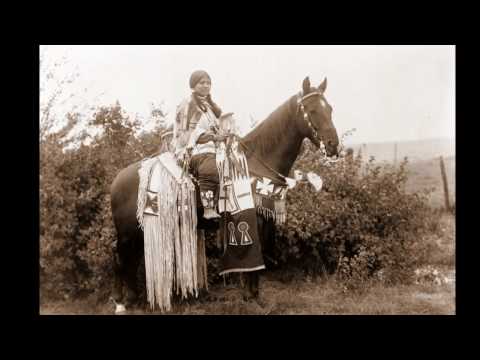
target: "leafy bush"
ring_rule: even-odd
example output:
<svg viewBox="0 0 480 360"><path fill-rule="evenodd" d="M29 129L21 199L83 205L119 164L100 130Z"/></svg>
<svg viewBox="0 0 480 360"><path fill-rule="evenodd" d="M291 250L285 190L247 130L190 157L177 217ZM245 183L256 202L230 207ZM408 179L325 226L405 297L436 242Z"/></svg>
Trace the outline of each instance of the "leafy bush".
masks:
<svg viewBox="0 0 480 360"><path fill-rule="evenodd" d="M287 194L287 223L277 229L277 238L274 256L284 265L289 264L314 273L334 273L344 280L356 285L378 273L387 282L410 281L417 258L414 251L416 240L422 232L427 231L428 220L432 218L427 202L428 192L408 194L405 190L407 158L397 168L387 165L377 165L373 157L363 167L361 154L327 166L309 144L305 144L306 149L296 162L296 169L318 172L324 181L324 189L317 194L309 183L301 183Z"/></svg>
<svg viewBox="0 0 480 360"><path fill-rule="evenodd" d="M66 145L86 139L84 133L69 139L68 134L76 124L77 117L70 115L70 121L64 128L41 139L40 146L40 278L42 291L51 296L64 296L95 293L103 297L108 293L113 283L113 264L116 236L111 213L109 187L117 173L124 167L151 154L154 137L159 145L160 139L159 133L164 129L160 126L147 136L143 134L140 139L135 136L135 132L139 127L138 121L129 119L118 104L100 108L88 123L88 127L100 129L100 134L92 138L89 145L82 144L68 150Z"/></svg>

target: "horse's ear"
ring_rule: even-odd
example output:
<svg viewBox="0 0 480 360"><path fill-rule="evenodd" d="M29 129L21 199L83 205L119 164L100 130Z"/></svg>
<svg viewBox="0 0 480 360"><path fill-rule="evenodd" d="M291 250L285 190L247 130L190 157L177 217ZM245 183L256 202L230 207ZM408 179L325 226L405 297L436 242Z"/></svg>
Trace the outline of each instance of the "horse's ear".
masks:
<svg viewBox="0 0 480 360"><path fill-rule="evenodd" d="M326 90L327 84L327 78L325 77L322 83L318 86L318 90L322 93Z"/></svg>
<svg viewBox="0 0 480 360"><path fill-rule="evenodd" d="M306 95L311 92L310 91L311 86L310 81L308 75L303 81L302 87L303 89L303 95Z"/></svg>

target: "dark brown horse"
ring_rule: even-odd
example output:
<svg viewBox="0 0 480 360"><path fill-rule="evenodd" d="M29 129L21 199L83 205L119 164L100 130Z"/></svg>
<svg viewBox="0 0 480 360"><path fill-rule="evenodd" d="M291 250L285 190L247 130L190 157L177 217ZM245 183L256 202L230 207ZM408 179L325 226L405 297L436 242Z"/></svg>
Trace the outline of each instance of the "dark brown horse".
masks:
<svg viewBox="0 0 480 360"><path fill-rule="evenodd" d="M241 140L247 157L250 171L253 176L263 176L281 180L289 173L299 153L303 140L308 137L318 148L323 141L328 156L337 156L339 142L336 130L332 121L332 108L323 95L327 85L326 78L318 88L311 87L308 76L303 82L302 95L298 94L291 97L274 111L261 123ZM111 202L113 218L118 236L115 266L115 287L113 297L118 304L126 300L127 305L133 303L137 299L136 282L136 275L143 251L143 231L139 228L136 216L139 180L138 171L141 162L137 162L120 171L114 180L111 187ZM246 273L246 298L258 297L259 281L258 271ZM262 247L268 238L273 238L273 226L259 216L258 224ZM202 209L199 209L198 215L201 222Z"/></svg>

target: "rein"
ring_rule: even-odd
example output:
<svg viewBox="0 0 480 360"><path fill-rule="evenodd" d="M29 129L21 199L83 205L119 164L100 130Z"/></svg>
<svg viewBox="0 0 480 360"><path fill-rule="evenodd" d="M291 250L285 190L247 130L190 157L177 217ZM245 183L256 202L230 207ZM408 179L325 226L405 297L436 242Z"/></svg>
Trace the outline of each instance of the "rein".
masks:
<svg viewBox="0 0 480 360"><path fill-rule="evenodd" d="M313 92L301 97L301 94L298 94L297 101L297 105L296 116L299 112L303 112L303 117L312 133L315 138L321 143L321 140L318 136L318 132L317 130L311 121L310 116L305 110L303 103L305 100L315 96L321 96L321 92ZM275 170L259 157L243 142L239 136L233 135L235 138L247 151L250 154L264 167L272 172L277 176L283 180L285 184L288 184L287 177ZM210 118L208 112L206 112L206 116Z"/></svg>
<svg viewBox="0 0 480 360"><path fill-rule="evenodd" d="M296 115L301 111L303 113L303 117L314 136L317 140L321 141L318 136L318 132L312 123L309 115L304 108L303 101L314 96L319 96L322 94L318 92L312 92L302 97L299 93L297 100L297 108ZM277 171L271 167L267 164L252 151L238 136L235 136L238 142L257 160L266 168L282 179L287 185L287 177Z"/></svg>
<svg viewBox="0 0 480 360"><path fill-rule="evenodd" d="M286 178L285 176L274 169L267 164L252 151L239 137L235 135L236 138L239 143L257 160L266 168L272 172L283 180L284 180L285 184L287 184Z"/></svg>

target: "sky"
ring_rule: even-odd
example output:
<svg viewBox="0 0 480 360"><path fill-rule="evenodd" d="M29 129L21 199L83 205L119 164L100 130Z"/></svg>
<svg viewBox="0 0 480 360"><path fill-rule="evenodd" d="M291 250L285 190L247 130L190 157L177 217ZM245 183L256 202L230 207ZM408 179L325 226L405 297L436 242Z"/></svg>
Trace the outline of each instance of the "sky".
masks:
<svg viewBox="0 0 480 360"><path fill-rule="evenodd" d="M79 75L69 86L74 96L65 102L62 109L66 111L77 102L108 105L118 100L127 113L148 117L152 103L161 104L172 117L179 102L190 94L189 79L191 72L200 69L206 70L212 77L212 99L226 112L234 112L240 129L245 133L250 127L251 117L261 121L291 96L300 91L304 77L309 76L312 85L318 86L326 76L328 85L324 96L333 108L333 121L340 135L351 129L357 129L345 142L358 143L415 140L444 137L455 139L455 46L399 45L386 46L304 45L214 45L140 45L48 45L40 47L48 63L60 62L63 57L69 60L67 64L57 68L57 73L77 71ZM44 95L53 89L47 85ZM41 70L40 79L46 75Z"/></svg>

